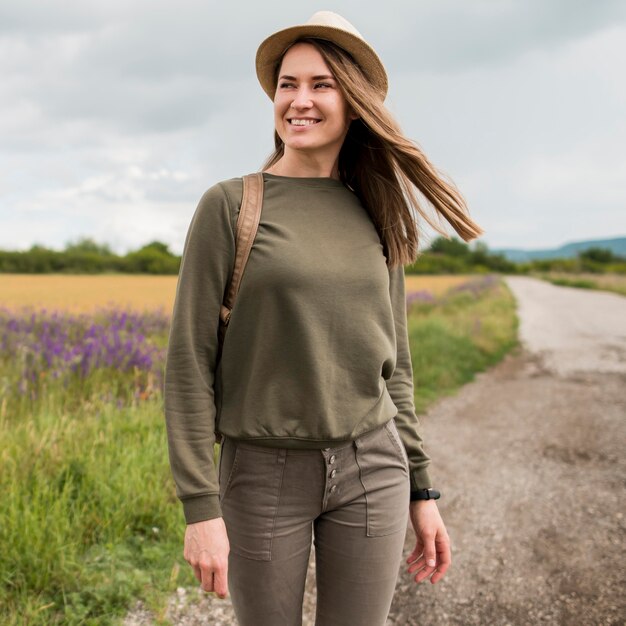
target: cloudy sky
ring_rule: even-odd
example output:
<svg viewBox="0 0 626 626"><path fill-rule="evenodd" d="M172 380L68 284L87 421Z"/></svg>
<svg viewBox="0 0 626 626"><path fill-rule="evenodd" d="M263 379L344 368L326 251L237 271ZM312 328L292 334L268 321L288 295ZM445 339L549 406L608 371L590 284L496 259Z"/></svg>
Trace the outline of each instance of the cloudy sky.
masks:
<svg viewBox="0 0 626 626"><path fill-rule="evenodd" d="M412 0L308 2L215 2L211 0L22 0L0 4L0 249L24 250L36 243L59 249L81 237L91 237L122 254L157 238L180 254L191 216L202 193L215 182L258 170L273 146L273 105L258 85L253 65L257 44L274 31L306 21L318 9L334 10L350 20L377 50L387 68L391 85L387 103L405 132L462 191L474 219L486 230L480 239L490 247L542 248L579 240L626 235L626 81L622 78L626 59L626 3L616 0Z"/></svg>

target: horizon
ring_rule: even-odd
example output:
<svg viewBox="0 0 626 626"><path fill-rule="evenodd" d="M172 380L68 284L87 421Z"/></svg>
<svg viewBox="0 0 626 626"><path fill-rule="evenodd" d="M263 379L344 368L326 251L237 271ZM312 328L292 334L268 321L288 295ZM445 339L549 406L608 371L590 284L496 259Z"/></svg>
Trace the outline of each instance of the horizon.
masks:
<svg viewBox="0 0 626 626"><path fill-rule="evenodd" d="M114 254L121 256L131 253L141 248L154 243L166 244L170 253L182 256L170 250L170 246L166 242L155 239L138 244L136 248L130 248L121 252L116 251L106 242L97 241L93 237L87 236L65 243L63 248L54 248L38 242L34 242L30 248L37 246L56 252L64 252L67 247L79 244L83 241L88 240L99 246L108 248ZM605 242L621 240L626 240L626 234L621 236L605 237L564 242L564 243L549 247L536 248L502 247L494 248L488 247L488 252L497 252L503 250L520 250L528 252L559 249L571 245L584 243L592 244L595 242ZM472 248L478 243L481 243L480 238L465 243L455 232L453 237ZM28 252L29 249L18 250L12 249L0 248L0 252Z"/></svg>

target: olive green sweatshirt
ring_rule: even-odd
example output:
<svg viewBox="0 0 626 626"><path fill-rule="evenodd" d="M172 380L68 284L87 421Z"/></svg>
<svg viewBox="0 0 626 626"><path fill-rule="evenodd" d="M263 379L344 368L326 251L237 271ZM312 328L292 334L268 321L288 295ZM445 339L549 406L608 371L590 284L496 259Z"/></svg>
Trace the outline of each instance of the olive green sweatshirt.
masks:
<svg viewBox="0 0 626 626"><path fill-rule="evenodd" d="M264 173L265 189L261 219L228 326L221 359L217 362L219 312L232 272L235 255L235 230L242 194L242 178L234 178L215 184L201 197L187 233L178 280L165 367L165 414L171 470L188 524L221 516L218 479L214 462L215 429L224 435L271 447L320 449L341 444L373 429L394 417L410 462L411 489L432 487L427 470L430 459L424 452L414 405L412 368L407 333L404 267L389 270L375 226L356 195L336 179L285 177Z"/></svg>

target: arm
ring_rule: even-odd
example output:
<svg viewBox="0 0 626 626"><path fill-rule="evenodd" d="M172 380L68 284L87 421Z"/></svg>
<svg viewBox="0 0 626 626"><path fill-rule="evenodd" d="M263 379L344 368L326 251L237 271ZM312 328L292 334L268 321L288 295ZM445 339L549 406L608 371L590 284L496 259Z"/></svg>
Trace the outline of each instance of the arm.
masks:
<svg viewBox="0 0 626 626"><path fill-rule="evenodd" d="M388 391L398 411L395 421L408 456L412 490L432 487L427 468L430 462L430 457L423 451L423 443L420 433L420 424L415 411L414 401L413 372L408 338L407 317L405 294L405 280L404 267L402 265L389 270L390 284L390 297L393 310L396 334L397 350L397 360L394 372L390 379L386 381Z"/></svg>
<svg viewBox="0 0 626 626"><path fill-rule="evenodd" d="M411 490L432 487L427 468L431 460L423 450L423 443L419 432L420 426L415 411L413 395L413 375L408 336L404 266L400 266L390 271L390 293L396 329L397 351L397 363L393 376L386 382L389 392L398 409L398 413L395 420L409 458ZM436 500L423 500L409 503L409 516L416 535L416 545L406 561L409 565L407 571L412 574L417 571L414 580L419 583L429 577L432 584L438 582L445 574L451 563L450 540L436 504Z"/></svg>
<svg viewBox="0 0 626 626"><path fill-rule="evenodd" d="M219 485L214 462L215 424L216 411L213 386L218 344L219 312L234 262L235 247L230 208L224 191L218 183L207 190L200 200L192 219L186 238L176 292L165 365L164 404L170 464L178 497L182 502L187 524L220 517Z"/></svg>

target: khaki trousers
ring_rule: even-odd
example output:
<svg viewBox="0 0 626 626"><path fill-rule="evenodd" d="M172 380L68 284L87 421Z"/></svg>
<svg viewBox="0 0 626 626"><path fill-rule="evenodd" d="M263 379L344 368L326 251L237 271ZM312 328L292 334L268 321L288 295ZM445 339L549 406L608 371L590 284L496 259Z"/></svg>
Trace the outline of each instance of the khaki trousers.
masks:
<svg viewBox="0 0 626 626"><path fill-rule="evenodd" d="M393 419L382 426L342 445L320 450L300 450L265 447L229 438L223 439L219 462L220 500L230 545L228 580L232 603L240 626L300 626L307 568L313 537L315 550L317 597L316 626L385 626L396 585L408 522L410 486L407 457Z"/></svg>

